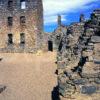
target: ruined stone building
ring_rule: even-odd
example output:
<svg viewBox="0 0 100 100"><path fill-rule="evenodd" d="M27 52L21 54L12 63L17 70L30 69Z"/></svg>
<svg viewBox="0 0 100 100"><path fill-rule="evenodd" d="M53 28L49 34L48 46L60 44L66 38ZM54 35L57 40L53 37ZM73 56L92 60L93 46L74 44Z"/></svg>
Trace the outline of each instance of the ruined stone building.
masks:
<svg viewBox="0 0 100 100"><path fill-rule="evenodd" d="M32 52L36 51L36 50L41 48L42 43L43 19L43 11L42 0L0 0L0 52Z"/></svg>
<svg viewBox="0 0 100 100"><path fill-rule="evenodd" d="M78 96L88 97L93 98L88 100L99 100L100 98L100 9L97 9L93 11L89 20L85 20L85 18L83 14L80 16L79 22L72 23L71 25L66 26L61 24L61 20L59 20L59 24L56 30L52 33L54 35L51 35L51 40L54 44L56 48L55 48L57 51L57 55L58 79L58 84L59 92L61 100L67 100L68 98L71 100L71 98L77 100ZM62 17L58 17L58 19L60 18ZM82 99L80 100L84 100L86 99Z"/></svg>

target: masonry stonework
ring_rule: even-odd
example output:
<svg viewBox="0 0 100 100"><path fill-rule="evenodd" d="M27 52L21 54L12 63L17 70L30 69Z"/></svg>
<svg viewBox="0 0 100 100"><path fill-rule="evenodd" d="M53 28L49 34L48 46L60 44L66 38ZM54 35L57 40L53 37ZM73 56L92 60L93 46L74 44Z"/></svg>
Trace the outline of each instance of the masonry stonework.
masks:
<svg viewBox="0 0 100 100"><path fill-rule="evenodd" d="M40 47L42 44L41 40L42 42L43 20L43 11L42 0L5 0L0 0L0 52L33 52L40 48Z"/></svg>
<svg viewBox="0 0 100 100"><path fill-rule="evenodd" d="M83 13L82 16L81 14L79 21L81 22L76 22L66 26L61 24L60 25L59 24L57 28L53 33L53 37L51 34L51 40L53 40L56 46L57 54L57 65L58 83L58 87L60 98L60 100L82 100L85 98L91 98L88 100L99 100L100 96L100 9L97 9L92 12L91 17L89 20L85 20Z"/></svg>

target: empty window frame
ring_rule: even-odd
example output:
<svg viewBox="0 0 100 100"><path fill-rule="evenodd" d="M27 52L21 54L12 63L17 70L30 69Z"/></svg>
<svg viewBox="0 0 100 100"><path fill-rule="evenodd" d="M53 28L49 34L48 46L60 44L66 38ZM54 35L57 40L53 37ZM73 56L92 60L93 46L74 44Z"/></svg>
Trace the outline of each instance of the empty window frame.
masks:
<svg viewBox="0 0 100 100"><path fill-rule="evenodd" d="M20 0L20 3L21 9L26 9L26 0Z"/></svg>
<svg viewBox="0 0 100 100"><path fill-rule="evenodd" d="M12 9L13 7L13 2L14 1L10 0L8 2L8 8Z"/></svg>
<svg viewBox="0 0 100 100"><path fill-rule="evenodd" d="M12 34L8 34L8 45L14 44L13 43L13 35Z"/></svg>
<svg viewBox="0 0 100 100"><path fill-rule="evenodd" d="M8 17L8 26L12 26L13 24L13 17Z"/></svg>
<svg viewBox="0 0 100 100"><path fill-rule="evenodd" d="M20 24L25 24L26 23L26 19L25 16L21 16L20 19Z"/></svg>
<svg viewBox="0 0 100 100"><path fill-rule="evenodd" d="M25 44L25 33L20 33L20 44L23 45Z"/></svg>

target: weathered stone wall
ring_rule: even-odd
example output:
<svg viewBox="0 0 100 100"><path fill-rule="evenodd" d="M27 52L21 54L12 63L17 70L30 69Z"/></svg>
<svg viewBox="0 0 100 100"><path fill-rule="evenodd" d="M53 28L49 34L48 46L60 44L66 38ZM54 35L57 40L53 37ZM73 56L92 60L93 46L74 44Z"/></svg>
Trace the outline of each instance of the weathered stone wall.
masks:
<svg viewBox="0 0 100 100"><path fill-rule="evenodd" d="M13 5L12 9L9 10L8 7L8 0L4 1L4 2L0 4L0 51L5 52L34 52L34 50L36 50L40 48L39 45L40 47L41 39L42 39L41 34L43 34L43 12L42 1L40 0L26 0L26 7L25 9L21 9L20 5L20 3L21 5L20 0L11 0L13 1ZM25 33L25 46L23 47L20 46L20 33ZM8 34L11 34L9 33L13 34L13 44L12 46L8 46ZM8 26L8 20L7 18L9 17L13 17L13 24L12 26ZM23 25L20 24L20 18L21 16L25 16L25 24Z"/></svg>
<svg viewBox="0 0 100 100"><path fill-rule="evenodd" d="M91 19L87 21L82 21L79 23L72 23L71 25L67 26L67 30L66 35L64 34L60 37L59 46L57 56L58 75L58 82L59 92L61 96L61 100L73 99L74 98L75 100L79 100L81 99L77 98L80 94L80 96L84 95L84 97L88 97L92 98L89 100L95 99L99 100L100 96L99 97L100 89L100 18L100 10L98 9L99 10L94 10L94 11L91 15ZM56 31L58 34L59 32ZM63 31L60 32L61 34ZM61 25L60 28L62 27ZM59 27L58 28L59 30ZM94 95L96 96L93 96ZM66 98L67 96L67 99Z"/></svg>

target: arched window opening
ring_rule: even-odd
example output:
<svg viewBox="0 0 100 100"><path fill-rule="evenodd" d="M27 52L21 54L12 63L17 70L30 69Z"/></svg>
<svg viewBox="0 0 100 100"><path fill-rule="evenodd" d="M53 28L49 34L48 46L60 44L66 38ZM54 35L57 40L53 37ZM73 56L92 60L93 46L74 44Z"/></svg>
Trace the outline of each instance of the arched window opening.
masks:
<svg viewBox="0 0 100 100"><path fill-rule="evenodd" d="M20 24L25 24L26 23L26 19L25 16L21 16L20 19Z"/></svg>

